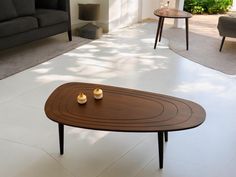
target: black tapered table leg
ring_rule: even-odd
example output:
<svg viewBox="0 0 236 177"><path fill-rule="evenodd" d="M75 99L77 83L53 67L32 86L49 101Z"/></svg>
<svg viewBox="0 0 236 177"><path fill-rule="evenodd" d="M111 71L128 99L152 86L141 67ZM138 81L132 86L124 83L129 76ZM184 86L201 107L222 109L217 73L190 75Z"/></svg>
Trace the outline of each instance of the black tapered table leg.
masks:
<svg viewBox="0 0 236 177"><path fill-rule="evenodd" d="M168 132L166 132L168 131L164 132L165 138L165 142L168 142Z"/></svg>
<svg viewBox="0 0 236 177"><path fill-rule="evenodd" d="M155 50L156 48L156 47L159 35L160 29L162 18L163 17L160 17L158 23L157 31L156 36L154 47Z"/></svg>
<svg viewBox="0 0 236 177"><path fill-rule="evenodd" d="M161 23L160 29L159 42L161 41L163 28L164 23L164 19L166 18L162 18Z"/></svg>
<svg viewBox="0 0 236 177"><path fill-rule="evenodd" d="M164 147L163 138L163 132L158 132L158 140L159 154L159 168L162 169L163 167L163 151Z"/></svg>
<svg viewBox="0 0 236 177"><path fill-rule="evenodd" d="M190 49L189 48L189 27L188 18L185 18L186 24L186 50Z"/></svg>
<svg viewBox="0 0 236 177"><path fill-rule="evenodd" d="M59 139L60 153L62 156L64 153L64 125L59 123L58 122L59 135Z"/></svg>
<svg viewBox="0 0 236 177"><path fill-rule="evenodd" d="M224 44L225 39L225 35L222 39L220 49L219 51L221 52Z"/></svg>

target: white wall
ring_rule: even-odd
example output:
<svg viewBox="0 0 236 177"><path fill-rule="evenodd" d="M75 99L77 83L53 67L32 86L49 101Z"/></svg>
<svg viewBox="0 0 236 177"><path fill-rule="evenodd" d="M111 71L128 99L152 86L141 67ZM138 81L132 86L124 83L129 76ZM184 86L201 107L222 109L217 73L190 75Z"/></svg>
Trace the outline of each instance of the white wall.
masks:
<svg viewBox="0 0 236 177"><path fill-rule="evenodd" d="M159 7L160 5L160 1L162 0L109 0L109 31L119 28L131 25L132 24L142 21L143 19L150 18L157 18L153 15L153 11Z"/></svg>
<svg viewBox="0 0 236 177"><path fill-rule="evenodd" d="M139 1L141 0L109 0L109 31L119 28L121 28L130 25L139 21L139 12L141 7L139 5Z"/></svg>
<svg viewBox="0 0 236 177"><path fill-rule="evenodd" d="M174 24L175 27L180 28L184 28L185 26L185 20L183 19L175 19ZM176 0L175 8L180 9L178 10L183 10L184 6L184 0Z"/></svg>
<svg viewBox="0 0 236 177"><path fill-rule="evenodd" d="M99 26L103 27L106 32L108 29L108 16L109 0L70 0L71 6L71 16L72 28L74 29L82 26L87 23L87 22L79 20L78 17L78 4L81 3L95 3L100 4L100 17L97 23L99 24Z"/></svg>
<svg viewBox="0 0 236 177"><path fill-rule="evenodd" d="M115 30L115 29L124 27L142 21L143 19L152 18L157 18L157 17L153 15L153 11L159 7L161 2L165 2L168 0L71 0L71 8L72 26L73 28L77 28L86 24L86 22L78 20L78 3L99 3L100 5L100 18L97 23L103 28L105 32ZM176 5L174 0L170 0L170 4L172 8Z"/></svg>
<svg viewBox="0 0 236 177"><path fill-rule="evenodd" d="M71 19L72 26L76 25L77 23L78 25L78 0L70 0Z"/></svg>
<svg viewBox="0 0 236 177"><path fill-rule="evenodd" d="M160 1L162 0L142 0L142 19L152 18L155 19L156 17L153 13L154 10L157 9L160 5Z"/></svg>
<svg viewBox="0 0 236 177"><path fill-rule="evenodd" d="M98 0L100 3L100 17L98 23L98 25L102 27L104 31L104 32L108 32L109 18L109 0Z"/></svg>

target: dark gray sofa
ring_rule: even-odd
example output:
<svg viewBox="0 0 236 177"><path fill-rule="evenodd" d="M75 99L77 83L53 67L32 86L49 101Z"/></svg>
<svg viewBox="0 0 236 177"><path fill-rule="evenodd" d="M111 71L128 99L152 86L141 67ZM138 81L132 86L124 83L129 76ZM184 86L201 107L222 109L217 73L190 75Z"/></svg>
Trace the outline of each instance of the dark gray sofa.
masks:
<svg viewBox="0 0 236 177"><path fill-rule="evenodd" d="M8 48L40 39L61 33L67 32L68 34L69 41L72 40L70 16L70 5L69 0L0 0L0 50Z"/></svg>

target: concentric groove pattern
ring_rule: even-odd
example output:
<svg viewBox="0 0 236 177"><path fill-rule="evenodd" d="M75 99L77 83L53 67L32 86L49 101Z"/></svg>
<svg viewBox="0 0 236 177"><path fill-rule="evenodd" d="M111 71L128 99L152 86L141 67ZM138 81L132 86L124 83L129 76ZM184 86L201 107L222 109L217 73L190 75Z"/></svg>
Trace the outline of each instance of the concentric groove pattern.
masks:
<svg viewBox="0 0 236 177"><path fill-rule="evenodd" d="M100 130L132 132L146 132L169 131L181 130L195 127L201 124L205 119L205 111L201 106L193 102L186 100L159 94L110 86L84 83L67 83L57 88L49 97L45 105L45 113L50 119L56 122L71 126ZM84 105L78 105L76 98L80 92L84 92L87 96L88 102ZM102 100L95 100L93 97L93 89L98 87L103 90L104 96Z"/></svg>
<svg viewBox="0 0 236 177"><path fill-rule="evenodd" d="M154 15L159 16L161 16L167 18L191 18L192 16L192 14L187 12L176 9L170 8L161 8L159 9L158 9L154 11Z"/></svg>

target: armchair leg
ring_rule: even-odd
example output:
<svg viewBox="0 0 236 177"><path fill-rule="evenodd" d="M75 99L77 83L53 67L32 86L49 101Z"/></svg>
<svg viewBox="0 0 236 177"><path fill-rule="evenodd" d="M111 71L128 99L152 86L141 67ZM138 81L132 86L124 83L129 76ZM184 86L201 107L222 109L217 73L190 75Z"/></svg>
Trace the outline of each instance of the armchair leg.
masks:
<svg viewBox="0 0 236 177"><path fill-rule="evenodd" d="M225 35L222 39L221 46L220 45L220 50L219 50L221 53L225 39Z"/></svg>
<svg viewBox="0 0 236 177"><path fill-rule="evenodd" d="M71 30L68 30L67 34L68 32L68 37L69 41L72 41L72 34Z"/></svg>

